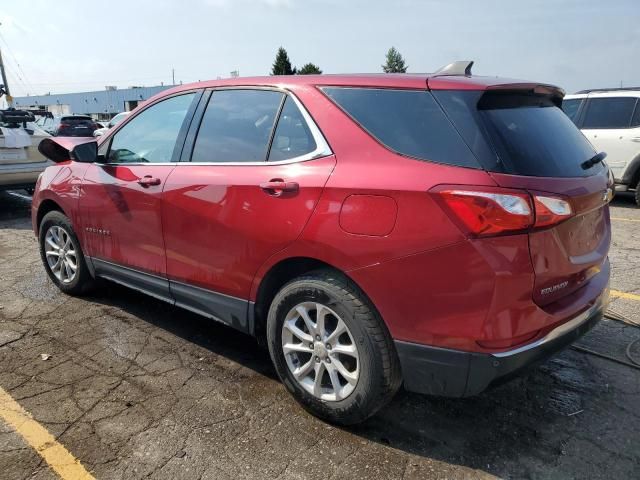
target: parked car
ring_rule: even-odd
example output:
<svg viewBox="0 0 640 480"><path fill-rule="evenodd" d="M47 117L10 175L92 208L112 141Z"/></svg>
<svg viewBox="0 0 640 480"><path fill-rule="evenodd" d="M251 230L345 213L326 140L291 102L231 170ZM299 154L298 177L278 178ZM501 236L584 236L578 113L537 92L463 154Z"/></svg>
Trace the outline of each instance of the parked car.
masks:
<svg viewBox="0 0 640 480"><path fill-rule="evenodd" d="M54 115L41 115L36 119L35 124L40 128L46 131L47 133L52 134L53 130L54 120Z"/></svg>
<svg viewBox="0 0 640 480"><path fill-rule="evenodd" d="M98 127L91 117L87 115L65 115L43 120L43 128L49 132L52 136L79 137L92 137L95 131Z"/></svg>
<svg viewBox="0 0 640 480"><path fill-rule="evenodd" d="M0 190L8 190L23 189L32 194L38 177L46 167L53 164L38 151L38 146L41 140L51 136L41 129L33 122L33 116L23 111L0 110Z"/></svg>
<svg viewBox="0 0 640 480"><path fill-rule="evenodd" d="M614 88L610 89L586 90L565 97L562 108L586 136L596 149L605 151L607 155L607 162L614 176L617 191L633 191L636 204L640 207L640 88Z"/></svg>
<svg viewBox="0 0 640 480"><path fill-rule="evenodd" d="M251 334L267 345L280 380L306 409L327 421L349 425L366 419L390 400L402 383L409 391L455 397L474 395L571 343L595 325L607 304L611 231L608 205L613 185L601 157L559 107L564 92L555 86L470 75L470 63L455 63L431 75L316 75L230 79L185 85L160 93L97 142L77 139L50 139L39 148L60 165L47 169L38 183L31 214L46 273L63 292L79 296L95 286L96 277L111 280Z"/></svg>
<svg viewBox="0 0 640 480"><path fill-rule="evenodd" d="M126 118L132 112L121 112L113 117L106 125L99 129L95 130L93 135L96 137L101 136L107 133L109 129L110 129L117 125Z"/></svg>

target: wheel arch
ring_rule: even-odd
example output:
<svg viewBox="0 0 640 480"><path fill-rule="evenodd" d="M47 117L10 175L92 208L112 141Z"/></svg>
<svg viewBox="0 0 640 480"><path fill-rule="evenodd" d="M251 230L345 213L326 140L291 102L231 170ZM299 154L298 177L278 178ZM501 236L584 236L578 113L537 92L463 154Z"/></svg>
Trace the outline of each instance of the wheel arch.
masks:
<svg viewBox="0 0 640 480"><path fill-rule="evenodd" d="M362 288L343 270L322 260L310 257L298 256L283 259L272 265L260 280L255 298L255 303L250 306L250 323L251 333L258 339L259 343L266 342L266 322L269 308L278 291L288 282L295 278L316 270L322 269L331 270L347 278L362 294L367 300L372 308L380 315L372 300Z"/></svg>
<svg viewBox="0 0 640 480"><path fill-rule="evenodd" d="M640 181L640 154L638 154L626 167L623 175L622 182L627 185L631 188L637 188L638 184Z"/></svg>
<svg viewBox="0 0 640 480"><path fill-rule="evenodd" d="M66 215L67 215L63 208L55 201L51 199L43 199L38 206L35 229L36 227L36 234L39 234L40 226L42 220L46 214L52 211L58 211Z"/></svg>

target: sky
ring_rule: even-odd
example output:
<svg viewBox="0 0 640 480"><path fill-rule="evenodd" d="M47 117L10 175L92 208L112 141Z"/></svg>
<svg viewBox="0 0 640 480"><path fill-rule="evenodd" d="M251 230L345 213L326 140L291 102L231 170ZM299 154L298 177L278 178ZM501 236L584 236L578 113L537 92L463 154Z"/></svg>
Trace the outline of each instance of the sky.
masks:
<svg viewBox="0 0 640 480"><path fill-rule="evenodd" d="M587 88L626 86L640 86L640 0L386 0L95 0L0 0L0 44L13 96L101 90L108 84L122 88L134 85L148 86L171 83L174 68L176 82L188 82L230 76L230 72L238 69L241 76L268 75L278 47L285 47L294 66L313 61L326 73L380 72L387 50L394 45L404 57L410 72L429 72L455 60L475 60L474 74L534 80L559 85L569 92Z"/></svg>

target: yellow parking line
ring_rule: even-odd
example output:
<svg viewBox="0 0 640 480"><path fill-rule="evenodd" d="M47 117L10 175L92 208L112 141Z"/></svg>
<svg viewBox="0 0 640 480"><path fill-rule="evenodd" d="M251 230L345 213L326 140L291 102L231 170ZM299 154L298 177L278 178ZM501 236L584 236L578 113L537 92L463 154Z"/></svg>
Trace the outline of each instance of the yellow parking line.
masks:
<svg viewBox="0 0 640 480"><path fill-rule="evenodd" d="M623 221L640 223L640 219L632 219L620 217L611 217L611 220Z"/></svg>
<svg viewBox="0 0 640 480"><path fill-rule="evenodd" d="M622 298L631 300L640 301L640 295L636 294L623 292L611 289L610 291L610 295L611 297Z"/></svg>
<svg viewBox="0 0 640 480"><path fill-rule="evenodd" d="M4 390L0 386L0 418L4 419L49 465L63 480L95 480L93 476L85 469L78 459L73 456L64 446L57 442L53 436L26 411Z"/></svg>

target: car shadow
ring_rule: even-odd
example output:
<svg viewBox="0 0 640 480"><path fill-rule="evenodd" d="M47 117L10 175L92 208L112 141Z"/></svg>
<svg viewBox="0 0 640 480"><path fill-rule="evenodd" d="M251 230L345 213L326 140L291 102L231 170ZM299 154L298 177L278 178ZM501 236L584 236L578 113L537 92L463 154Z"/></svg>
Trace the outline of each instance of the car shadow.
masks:
<svg viewBox="0 0 640 480"><path fill-rule="evenodd" d="M510 463L509 472L522 456L552 461L562 456L565 443L574 435L576 425L573 416L580 413L586 402L606 393L604 389L605 379L580 353L567 351L510 382L472 398L456 399L421 396L401 390L390 404L363 424L342 429L352 434L421 457L480 470L500 476L505 474L505 464ZM108 283L98 294L87 299L106 305L111 305L185 340L240 364L266 377L278 380L267 351L246 335L226 326L120 286ZM603 428L610 415L604 410L590 428L595 432Z"/></svg>

